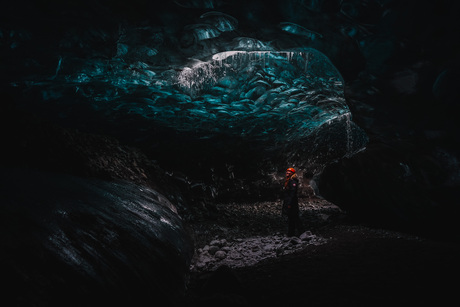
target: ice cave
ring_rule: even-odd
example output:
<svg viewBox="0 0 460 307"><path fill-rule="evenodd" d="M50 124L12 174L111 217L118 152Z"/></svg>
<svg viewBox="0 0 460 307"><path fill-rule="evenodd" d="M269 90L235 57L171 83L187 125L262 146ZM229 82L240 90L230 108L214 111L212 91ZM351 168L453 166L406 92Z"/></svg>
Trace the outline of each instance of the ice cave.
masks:
<svg viewBox="0 0 460 307"><path fill-rule="evenodd" d="M119 304L134 306L244 306L275 305L348 306L384 306L398 304L442 304L455 298L451 279L458 275L459 234L454 213L460 199L459 96L456 88L459 78L459 45L454 38L460 29L457 15L460 5L454 1L332 0L243 1L205 0L145 0L89 1L20 0L3 4L0 13L1 94L2 102L1 226L2 302L7 306L99 306ZM300 236L285 236L286 222L279 208L286 168L294 167L299 180L300 217L305 229Z"/></svg>

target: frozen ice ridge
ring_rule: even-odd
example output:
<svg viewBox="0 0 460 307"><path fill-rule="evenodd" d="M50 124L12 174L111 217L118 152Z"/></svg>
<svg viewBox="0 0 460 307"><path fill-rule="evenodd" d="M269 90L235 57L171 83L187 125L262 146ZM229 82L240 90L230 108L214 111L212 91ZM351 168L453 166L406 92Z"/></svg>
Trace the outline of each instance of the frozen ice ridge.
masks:
<svg viewBox="0 0 460 307"><path fill-rule="evenodd" d="M200 61L192 66L184 68L178 76L177 81L180 87L187 91L192 95L197 95L210 86L218 82L221 78L231 75L238 76L241 81L248 81L247 79L262 71L273 74L273 82L276 77L278 72L282 81L288 81L289 77L298 77L305 75L307 78L304 83L304 87L310 87L318 82L320 82L327 87L337 87L340 91L343 84L343 80L339 72L325 55L315 49L309 48L302 48L293 50L283 51L243 51L237 50L221 52L213 55L209 61ZM268 83L273 87L279 86L279 83L272 84Z"/></svg>

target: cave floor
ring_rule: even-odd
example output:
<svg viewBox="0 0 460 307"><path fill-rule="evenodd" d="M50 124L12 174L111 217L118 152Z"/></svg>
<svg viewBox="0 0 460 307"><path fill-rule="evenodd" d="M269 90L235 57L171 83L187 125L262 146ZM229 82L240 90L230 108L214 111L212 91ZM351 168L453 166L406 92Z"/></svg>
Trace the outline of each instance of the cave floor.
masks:
<svg viewBox="0 0 460 307"><path fill-rule="evenodd" d="M354 224L347 220L346 215L330 202L317 198L300 199L301 217L304 228L317 236L326 239L320 244L310 244L295 252L262 260L254 265L239 267L223 266L217 269L191 272L187 292L177 305L196 306L389 306L442 306L457 298L457 294L460 248L456 242L428 239L395 231ZM228 241L272 234L285 235L286 223L279 214L279 203L264 202L252 204L235 204L217 205L215 218L201 218L190 224L196 247L201 248L213 240L224 238Z"/></svg>

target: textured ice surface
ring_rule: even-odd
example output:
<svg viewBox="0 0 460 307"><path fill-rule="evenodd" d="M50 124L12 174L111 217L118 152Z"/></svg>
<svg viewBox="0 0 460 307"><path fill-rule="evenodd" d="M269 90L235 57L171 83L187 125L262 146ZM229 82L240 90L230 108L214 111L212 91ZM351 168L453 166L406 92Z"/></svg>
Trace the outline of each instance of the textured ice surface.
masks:
<svg viewBox="0 0 460 307"><path fill-rule="evenodd" d="M213 156L223 156L221 151L230 146L224 142L237 142L243 151L250 145L259 156L253 159L277 159L277 163L303 165L314 163L323 164L346 155L350 155L365 147L367 138L363 131L354 124L343 94L344 83L340 73L324 54L315 49L305 47L277 50L276 45L253 37L234 36L239 21L224 13L211 11L200 15L196 22L185 26L174 44L161 27L119 25L118 30L112 33L93 27L82 34L62 37L59 42L60 50L47 71L33 71L24 67L24 76L10 83L12 87L24 88L24 96L33 101L32 108L81 129L112 134L121 139L140 143L144 146L154 146L155 155L165 147L174 152L193 147L200 149L203 143L198 144L192 140L210 140L202 151L217 153ZM285 35L306 36L313 40L321 39L321 34L289 23L280 23ZM276 152L284 152L284 157L269 156ZM233 32L230 39L223 34Z"/></svg>
<svg viewBox="0 0 460 307"><path fill-rule="evenodd" d="M192 60L184 66L172 70L139 61L128 64L123 61L115 59L109 61L93 60L66 64L77 69L72 72L61 71L61 59L56 69L55 81L60 78L62 84L58 87L35 83L43 88L42 93L45 100L62 97L69 91L75 91L76 96L83 96L97 109L105 109L107 113L119 113L136 114L150 120L156 124L182 132L197 132L208 137L218 134L246 137L256 140L286 143L299 140L328 127L335 122L342 123L344 129L350 128L351 114L343 96L343 78L327 57L315 49L303 48L286 51L250 51L236 50L216 53L208 59ZM357 147L346 149L353 151L363 147L365 137L358 134ZM118 54L126 54L123 48L119 46ZM147 54L156 54L152 49L145 49ZM345 139L353 134L350 129Z"/></svg>
<svg viewBox="0 0 460 307"><path fill-rule="evenodd" d="M343 97L343 81L339 73L326 57L316 50L306 49L279 52L271 51L228 51L215 54L209 61L199 61L181 71L177 78L178 84L188 101L178 101L176 107L183 111L182 116L171 118L175 127L179 129L197 129L210 127L215 130L224 130L228 133L255 137L259 139L274 138L280 135L293 139L308 135L317 127L350 112ZM188 108L180 107L182 102L189 102Z"/></svg>
<svg viewBox="0 0 460 307"><path fill-rule="evenodd" d="M131 287L141 289L145 286L150 292L160 296L182 288L185 281L185 276L192 253L192 247L181 219L174 211L175 207L157 191L128 182L112 182L60 174L20 169L4 169L0 172L1 218L4 234L1 241L6 255L4 265L9 268L2 277L14 281L13 286L23 285L22 289L28 285L28 289L23 298L27 305L38 305L31 302L45 303L40 300L53 301L67 297L64 293L70 293L83 300L103 297L108 300L105 294L98 295L99 291L111 291L115 297L128 293Z"/></svg>

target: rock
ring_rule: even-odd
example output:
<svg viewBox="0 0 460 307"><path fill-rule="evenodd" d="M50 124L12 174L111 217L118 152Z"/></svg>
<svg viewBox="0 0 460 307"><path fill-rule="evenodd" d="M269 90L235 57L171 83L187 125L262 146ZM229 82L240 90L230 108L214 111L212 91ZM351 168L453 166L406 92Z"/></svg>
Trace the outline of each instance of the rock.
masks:
<svg viewBox="0 0 460 307"><path fill-rule="evenodd" d="M305 241L311 241L313 237L313 234L309 231L307 231L303 233L299 236L300 240Z"/></svg>
<svg viewBox="0 0 460 307"><path fill-rule="evenodd" d="M227 252L232 249L228 246L225 246L220 249L223 251Z"/></svg>
<svg viewBox="0 0 460 307"><path fill-rule="evenodd" d="M221 246L221 241L219 240L214 240L210 242L209 245L214 246Z"/></svg>
<svg viewBox="0 0 460 307"><path fill-rule="evenodd" d="M213 245L211 247L210 245L208 252L210 252L208 253L212 255L216 254L217 251L219 251L219 247L214 245Z"/></svg>
<svg viewBox="0 0 460 307"><path fill-rule="evenodd" d="M302 241L297 237L292 237L289 242L291 245L296 245L302 243Z"/></svg>
<svg viewBox="0 0 460 307"><path fill-rule="evenodd" d="M241 239L235 239L232 244L227 245L220 248L215 245L209 246L207 250L202 253L198 253L192 261L191 268L192 271L212 271L222 265L225 265L233 268L238 267L252 266L265 259L276 257L295 252L302 249L308 245L316 245L325 243L326 239L313 235L310 231L306 231L301 235L303 239L296 237L281 237L276 235L248 237Z"/></svg>
<svg viewBox="0 0 460 307"><path fill-rule="evenodd" d="M220 241L220 245L218 246L222 246L221 247L226 245L228 243L226 239L221 239Z"/></svg>
<svg viewBox="0 0 460 307"><path fill-rule="evenodd" d="M269 251L273 250L273 247L270 243L269 245L265 245L263 248L264 251Z"/></svg>
<svg viewBox="0 0 460 307"><path fill-rule="evenodd" d="M215 257L218 259L222 259L226 258L227 255L226 252L225 252L221 250L220 250L215 253Z"/></svg>
<svg viewBox="0 0 460 307"><path fill-rule="evenodd" d="M195 265L196 268L200 270L203 269L204 269L206 264L203 262L197 262Z"/></svg>

